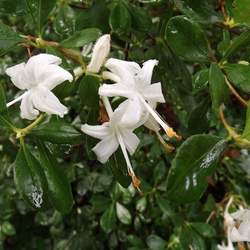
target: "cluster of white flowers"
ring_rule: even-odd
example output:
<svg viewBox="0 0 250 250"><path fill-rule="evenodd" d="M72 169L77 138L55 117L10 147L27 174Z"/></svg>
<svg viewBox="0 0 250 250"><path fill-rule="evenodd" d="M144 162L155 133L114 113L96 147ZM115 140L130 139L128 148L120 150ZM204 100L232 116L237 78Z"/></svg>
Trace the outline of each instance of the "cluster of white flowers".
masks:
<svg viewBox="0 0 250 250"><path fill-rule="evenodd" d="M134 186L138 186L139 181L136 177L129 159L128 152L131 156L135 151L140 141L133 131L140 126L144 125L158 134L161 126L168 136L180 138L155 110L157 103L165 103L160 82L151 84L151 80L154 67L158 64L158 60L149 60L144 63L142 67L134 62L121 60L112 58L107 59L110 52L111 42L110 35L106 34L99 38L93 48L90 62L87 67L85 74L100 74L103 80L113 82L113 84L102 83L99 89L99 94L109 117L109 121L101 125L92 126L85 124L80 127L84 133L101 140L93 149L98 159L101 163L105 163L118 148L120 146L127 164L128 172L131 175ZM21 63L6 70L15 86L25 92L6 105L8 107L21 100L21 117L31 120L35 119L38 115L40 111L50 114L55 114L62 117L69 111L51 91L55 87L66 80L73 81L73 76L68 72L59 66L61 59L56 56L48 54L39 54L30 58L27 63ZM125 97L126 99L113 111L108 97ZM76 78L83 73L81 69L77 68L75 75ZM103 67L104 71L100 72Z"/></svg>
<svg viewBox="0 0 250 250"><path fill-rule="evenodd" d="M233 198L231 197L228 202L224 213L224 226L226 230L227 234L227 244L226 246L223 241L223 245L218 245L218 249L221 250L234 250L233 242L250 242L250 210L248 209L244 209L242 208L235 212L230 214L229 212L229 208L233 202Z"/></svg>

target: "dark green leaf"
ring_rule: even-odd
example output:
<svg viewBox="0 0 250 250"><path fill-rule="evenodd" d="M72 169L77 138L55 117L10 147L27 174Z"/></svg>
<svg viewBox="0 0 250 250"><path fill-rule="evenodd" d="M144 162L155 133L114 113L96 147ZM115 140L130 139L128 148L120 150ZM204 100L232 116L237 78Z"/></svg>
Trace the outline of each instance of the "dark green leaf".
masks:
<svg viewBox="0 0 250 250"><path fill-rule="evenodd" d="M9 14L22 15L26 13L27 12L25 4L25 0L13 1L5 0L1 0L0 3L0 13L4 15Z"/></svg>
<svg viewBox="0 0 250 250"><path fill-rule="evenodd" d="M130 30L131 24L131 16L129 11L128 8L123 1L118 1L113 8L110 15L109 20L110 26L113 31L119 35L120 34L125 34Z"/></svg>
<svg viewBox="0 0 250 250"><path fill-rule="evenodd" d="M101 35L101 31L99 29L95 28L87 28L89 29L85 29L78 31L76 31L73 35L68 38L64 40L60 43L61 45L62 46L67 48L80 47L90 43L96 41L99 36Z"/></svg>
<svg viewBox="0 0 250 250"><path fill-rule="evenodd" d="M248 104L248 106L246 116L245 127L243 132L242 135L244 138L250 141L250 104Z"/></svg>
<svg viewBox="0 0 250 250"><path fill-rule="evenodd" d="M203 69L199 71L194 75L193 79L192 83L193 81L193 88L198 91L199 90L206 88L209 82L209 69L205 68L207 69Z"/></svg>
<svg viewBox="0 0 250 250"><path fill-rule="evenodd" d="M166 197L161 196L163 195L156 194L156 201L158 205L162 212L166 214L167 216L171 216L175 213L172 208L170 204L170 201L166 199L168 198Z"/></svg>
<svg viewBox="0 0 250 250"><path fill-rule="evenodd" d="M43 140L58 144L76 144L81 142L83 138L81 133L78 131L71 125L67 123L62 119L50 119L50 120L42 124L35 128L31 131L31 135L32 135Z"/></svg>
<svg viewBox="0 0 250 250"><path fill-rule="evenodd" d="M222 72L217 64L211 64L210 68L209 77L209 81L210 93L212 101L212 105L215 112L218 113L219 108L222 103L226 102L229 96L229 91L228 87L225 82L223 73Z"/></svg>
<svg viewBox="0 0 250 250"><path fill-rule="evenodd" d="M207 186L207 182L206 178L213 173L215 169L221 154L224 150L226 145L226 142L218 137L210 135L195 135L190 137L180 146L174 159L172 162L171 168L168 176L167 185L168 199L181 203L191 202L196 201L201 197L205 190Z"/></svg>
<svg viewBox="0 0 250 250"><path fill-rule="evenodd" d="M37 159L33 156L28 147L23 143L20 148L16 158L14 171L17 188L21 194L29 204L36 208L40 208L43 206L46 195L47 190L47 185L45 177L40 164Z"/></svg>
<svg viewBox="0 0 250 250"><path fill-rule="evenodd" d="M249 65L237 64L225 64L223 67L223 71L224 69L229 79L235 86L248 93L250 93L250 67Z"/></svg>
<svg viewBox="0 0 250 250"><path fill-rule="evenodd" d="M204 32L198 24L184 16L176 16L171 18L167 24L165 33L165 37L168 43L175 53L180 56L189 61L195 61L204 62L208 61L208 46L207 39Z"/></svg>
<svg viewBox="0 0 250 250"><path fill-rule="evenodd" d="M111 204L109 208L105 211L101 218L100 223L101 228L107 233L111 232L114 228L116 224L115 206L114 204Z"/></svg>
<svg viewBox="0 0 250 250"><path fill-rule="evenodd" d="M98 109L99 107L99 97L98 93L99 85L99 80L97 77L90 75L84 76L80 83L79 89L81 102L82 102L82 105L86 106L92 109Z"/></svg>
<svg viewBox="0 0 250 250"><path fill-rule="evenodd" d="M22 41L22 39L20 35L16 32L13 30L8 26L0 22L0 56L7 52L11 49L18 43Z"/></svg>
<svg viewBox="0 0 250 250"><path fill-rule="evenodd" d="M166 242L160 237L156 235L152 234L147 237L146 242L150 250L162 250L166 249Z"/></svg>
<svg viewBox="0 0 250 250"><path fill-rule="evenodd" d="M206 223L200 222L194 222L192 223L191 224L191 225L197 233L204 237L208 238L212 238L216 236L216 232L214 228L210 225Z"/></svg>
<svg viewBox="0 0 250 250"><path fill-rule="evenodd" d="M68 213L71 209L73 205L73 198L71 188L69 181L67 177L50 151L41 141L38 145L39 154L41 163L45 174L48 185L48 196L51 203L57 210L63 213Z"/></svg>
<svg viewBox="0 0 250 250"><path fill-rule="evenodd" d="M8 236L12 236L16 234L16 231L14 226L9 222L5 222L1 225L1 229L4 234Z"/></svg>

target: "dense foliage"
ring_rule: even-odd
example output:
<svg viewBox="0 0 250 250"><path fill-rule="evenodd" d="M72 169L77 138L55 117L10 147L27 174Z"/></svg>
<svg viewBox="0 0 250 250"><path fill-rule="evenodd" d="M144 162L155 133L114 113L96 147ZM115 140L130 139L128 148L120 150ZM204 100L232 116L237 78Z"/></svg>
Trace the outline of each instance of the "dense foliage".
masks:
<svg viewBox="0 0 250 250"><path fill-rule="evenodd" d="M112 249L189 250L217 249L217 245L226 240L223 213L230 197L234 198L230 208L232 212L241 207L247 208L250 202L250 156L248 152L250 145L250 109L248 102L250 90L250 6L247 0L77 0L0 0L0 160L0 249ZM139 183L132 185L122 153L119 149L106 164L100 164L91 149L98 142L80 131L81 124L100 124L107 120L107 115L98 94L98 89L101 81L101 74L82 71L72 82L66 81L53 89L53 93L69 108L69 113L62 118L55 115L42 114L34 122L20 118L20 107L19 102L7 108L6 104L19 95L20 90L15 87L5 72L6 68L28 60L32 56L41 53L54 54L62 59L62 67L73 75L74 70L80 67L84 70L91 59L91 46L102 34L111 34L111 51L109 57L142 63L150 59L159 59L159 65L155 67L152 82L161 82L166 103L157 105L157 111L182 138L181 140L151 131L142 126L135 131L140 140L139 147L130 159ZM235 249L250 249L248 243L235 243ZM124 98L110 98L115 108Z"/></svg>

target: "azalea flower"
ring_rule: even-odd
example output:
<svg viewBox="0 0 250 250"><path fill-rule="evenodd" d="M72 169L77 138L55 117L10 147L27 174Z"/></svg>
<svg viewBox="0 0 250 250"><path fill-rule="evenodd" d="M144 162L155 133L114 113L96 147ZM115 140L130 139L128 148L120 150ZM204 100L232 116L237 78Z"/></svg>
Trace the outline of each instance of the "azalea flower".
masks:
<svg viewBox="0 0 250 250"><path fill-rule="evenodd" d="M101 36L96 42L94 46L92 55L91 60L87 67L87 70L88 72L97 73L99 72L102 66L105 62L108 55L110 51L110 43L111 39L109 34L108 34Z"/></svg>
<svg viewBox="0 0 250 250"><path fill-rule="evenodd" d="M22 90L26 90L23 94L7 104L7 108L8 107L21 100L21 117L31 120L35 119L38 115L40 111L45 112L49 114L54 114L58 115L62 117L66 114L68 110L51 91L54 88L58 85L67 80L72 82L73 78L72 75L58 65L62 62L60 58L56 56L48 54L40 54L35 56L30 57L27 63L21 63L6 69L6 74L10 76L12 81L15 86Z"/></svg>
<svg viewBox="0 0 250 250"><path fill-rule="evenodd" d="M133 117L133 122L137 123L145 116L145 112L148 112L151 116L166 132L169 137L173 137L174 136L178 137L171 127L168 126L166 122L165 122L151 105L153 103L165 103L164 96L163 96L160 82L151 84L151 80L154 67L158 64L158 60L149 60L144 63L142 69L138 64L134 62L120 60L118 59L111 58L106 62L105 67L111 71L104 71L103 74L104 79L109 79L115 82L114 84L103 84L99 89L99 94L102 96L109 96L107 97L120 96L125 97L129 99L129 104L127 107L126 114L124 119L126 119L128 113ZM128 120L131 122L131 119Z"/></svg>
<svg viewBox="0 0 250 250"><path fill-rule="evenodd" d="M102 163L106 163L110 157L118 148L120 146L126 162L129 174L131 175L134 185L138 187L139 183L135 175L127 152L131 155L134 153L140 141L138 137L132 131L141 124L137 124L135 127L130 127L123 124L121 119L123 115L126 108L127 103L125 102L119 105L117 109L113 112L112 108L107 97L103 97L102 99L107 112L110 119L109 122L106 122L101 125L91 125L85 124L81 126L81 130L88 135L101 140L92 150L94 151L97 156L98 161Z"/></svg>

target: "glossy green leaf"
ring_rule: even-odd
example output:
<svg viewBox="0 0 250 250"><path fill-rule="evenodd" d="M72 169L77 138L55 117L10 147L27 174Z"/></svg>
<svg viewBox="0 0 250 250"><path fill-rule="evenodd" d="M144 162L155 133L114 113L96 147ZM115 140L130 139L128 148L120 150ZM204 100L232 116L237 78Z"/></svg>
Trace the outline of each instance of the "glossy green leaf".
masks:
<svg viewBox="0 0 250 250"><path fill-rule="evenodd" d="M12 49L15 45L22 41L22 40L21 36L10 27L0 22L0 56Z"/></svg>
<svg viewBox="0 0 250 250"><path fill-rule="evenodd" d="M249 30L242 33L237 37L233 40L232 41L229 46L225 52L225 53L221 61L225 61L228 58L233 55L239 50L244 48L248 45L250 44L250 30Z"/></svg>
<svg viewBox="0 0 250 250"><path fill-rule="evenodd" d="M178 148L177 153L172 163L167 182L167 186L168 198L179 203L183 203L197 201L201 197L205 190L207 186L207 182L206 178L213 173L217 165L219 159L226 146L226 142L218 137L210 135L195 135L190 137Z"/></svg>
<svg viewBox="0 0 250 250"><path fill-rule="evenodd" d="M191 224L192 228L199 234L204 237L208 238L212 238L216 236L216 232L214 228L210 225L206 223L200 222L194 222L192 223Z"/></svg>
<svg viewBox="0 0 250 250"><path fill-rule="evenodd" d="M117 216L121 223L128 225L131 224L132 220L132 217L128 209L124 206L118 202L116 202L116 212Z"/></svg>
<svg viewBox="0 0 250 250"><path fill-rule="evenodd" d="M156 235L152 234L147 237L146 242L150 250L162 250L166 249L166 242L160 237Z"/></svg>
<svg viewBox="0 0 250 250"><path fill-rule="evenodd" d="M47 186L46 180L40 164L38 160L32 154L27 146L23 142L20 148L16 158L14 171L16 184L18 190L27 202L34 207L38 209L42 207L44 203L46 198Z"/></svg>
<svg viewBox="0 0 250 250"><path fill-rule="evenodd" d="M237 64L225 64L223 67L223 71L224 69L230 81L238 88L245 92L250 93L250 67L249 65Z"/></svg>
<svg viewBox="0 0 250 250"><path fill-rule="evenodd" d="M95 28L89 28L78 31L76 31L73 35L66 39L61 42L61 46L68 48L79 47L81 47L92 42L96 41L99 36L101 35L101 31L99 29Z"/></svg>
<svg viewBox="0 0 250 250"><path fill-rule="evenodd" d="M247 0L235 0L233 3L232 13L234 20L237 24L242 24L250 26L250 21L249 17L250 9L249 1Z"/></svg>
<svg viewBox="0 0 250 250"><path fill-rule="evenodd" d="M188 249L191 245L193 249L206 250L206 245L204 241L200 235L189 226L185 227L184 227L181 232L180 239L181 244L184 249Z"/></svg>
<svg viewBox="0 0 250 250"><path fill-rule="evenodd" d="M40 125L32 130L30 134L36 137L45 141L47 141L58 144L76 144L81 142L83 138L81 133L77 130L70 124L66 122L62 119L56 119L51 119Z"/></svg>
<svg viewBox="0 0 250 250"><path fill-rule="evenodd" d="M131 183L131 178L128 174L127 170L127 166L123 155L120 149L118 149L110 158L108 162L104 165L111 169L113 175L116 181L124 187L127 188Z"/></svg>
<svg viewBox="0 0 250 250"><path fill-rule="evenodd" d="M207 69L203 69L197 72L193 77L193 82L192 80L193 86L193 87L195 90L196 91L203 89L207 87L209 82L209 69L205 68Z"/></svg>
<svg viewBox="0 0 250 250"><path fill-rule="evenodd" d="M225 82L223 73L217 64L211 64L209 74L209 81L210 93L212 101L212 105L213 109L217 114L219 109L219 108L221 104L226 102L229 96L229 91L228 87Z"/></svg>
<svg viewBox="0 0 250 250"><path fill-rule="evenodd" d="M48 17L50 13L55 6L56 2L56 0L25 0L26 4L27 11L31 16L38 29L38 33L41 34L42 32L43 25L48 21Z"/></svg>
<svg viewBox="0 0 250 250"><path fill-rule="evenodd" d="M107 233L111 232L115 227L116 223L115 207L114 204L111 204L109 208L105 211L100 220L100 225L103 230Z"/></svg>
<svg viewBox="0 0 250 250"><path fill-rule="evenodd" d="M86 106L92 109L98 109L99 107L99 97L98 93L99 85L99 80L97 77L90 75L84 76L80 83L79 90L80 97L82 105L85 106Z"/></svg>
<svg viewBox="0 0 250 250"><path fill-rule="evenodd" d="M113 31L118 34L125 34L130 30L131 24L131 16L127 6L126 5L123 1L118 1L114 6L111 11L109 19L110 26Z"/></svg>
<svg viewBox="0 0 250 250"><path fill-rule="evenodd" d="M46 147L44 143L40 142L38 145L39 154L41 163L45 174L48 186L48 197L52 205L59 211L63 213L68 213L72 209L73 203L73 197L69 180L63 171L60 167L56 159L53 155L51 151Z"/></svg>
<svg viewBox="0 0 250 250"><path fill-rule="evenodd" d="M165 39L176 54L184 58L185 60L197 62L197 61L201 62L205 62L209 60L208 55L208 46L207 39L204 32L198 24L184 16L175 16L170 19L167 24L165 32Z"/></svg>
<svg viewBox="0 0 250 250"><path fill-rule="evenodd" d="M142 213L146 210L147 204L147 198L145 197L143 197L139 199L136 204L136 210L141 213Z"/></svg>

